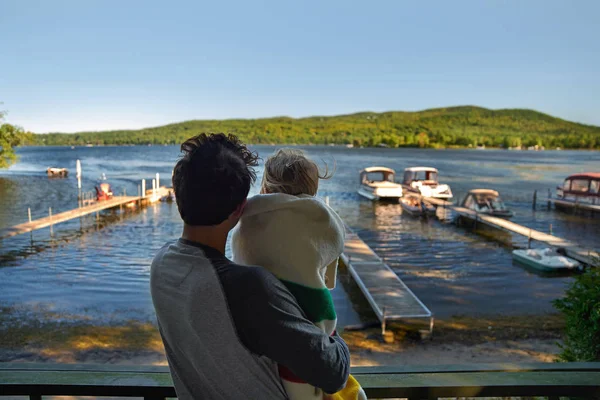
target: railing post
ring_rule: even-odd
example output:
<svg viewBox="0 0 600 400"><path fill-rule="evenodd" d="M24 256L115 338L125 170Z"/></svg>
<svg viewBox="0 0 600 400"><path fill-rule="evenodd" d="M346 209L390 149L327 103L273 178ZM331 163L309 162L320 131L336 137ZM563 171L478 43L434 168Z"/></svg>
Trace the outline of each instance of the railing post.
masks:
<svg viewBox="0 0 600 400"><path fill-rule="evenodd" d="M52 215L52 211L51 207L49 207L49 211L50 225L50 235L53 236L53 232Z"/></svg>

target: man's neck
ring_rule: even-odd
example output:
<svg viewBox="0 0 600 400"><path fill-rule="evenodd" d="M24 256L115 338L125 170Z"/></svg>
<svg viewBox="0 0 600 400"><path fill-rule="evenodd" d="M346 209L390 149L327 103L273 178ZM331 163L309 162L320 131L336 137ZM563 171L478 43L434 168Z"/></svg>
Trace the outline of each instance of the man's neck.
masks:
<svg viewBox="0 0 600 400"><path fill-rule="evenodd" d="M182 236L182 239L188 240L197 243L214 248L223 254L225 254L225 250L226 242L229 231L227 228L222 225L210 226L196 226L184 225Z"/></svg>

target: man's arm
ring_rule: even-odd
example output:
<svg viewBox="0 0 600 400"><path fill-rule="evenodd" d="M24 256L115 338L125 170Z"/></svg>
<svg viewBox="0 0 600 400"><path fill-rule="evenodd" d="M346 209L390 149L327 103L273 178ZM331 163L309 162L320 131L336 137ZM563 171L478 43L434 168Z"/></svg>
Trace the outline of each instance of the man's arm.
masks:
<svg viewBox="0 0 600 400"><path fill-rule="evenodd" d="M243 296L232 292L224 285L234 323L243 344L252 352L258 355L265 356L286 367L302 380L329 393L337 392L345 386L350 371L350 357L348 347L338 335L329 336L306 318L293 296L278 279L264 269L251 267L250 272L245 274Z"/></svg>

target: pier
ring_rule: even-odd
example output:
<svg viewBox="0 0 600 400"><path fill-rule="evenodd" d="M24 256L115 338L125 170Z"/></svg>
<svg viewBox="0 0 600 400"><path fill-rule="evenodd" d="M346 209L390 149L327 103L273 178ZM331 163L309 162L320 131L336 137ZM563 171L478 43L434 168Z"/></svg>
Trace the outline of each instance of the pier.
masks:
<svg viewBox="0 0 600 400"><path fill-rule="evenodd" d="M169 195L172 189L164 187L147 190L144 196L116 196L107 200L99 201L89 201L86 206L82 200L80 207L53 215L49 208L49 216L23 223L9 228L0 229L0 240L48 227L77 218L102 211L131 204L145 205L155 203L165 196Z"/></svg>
<svg viewBox="0 0 600 400"><path fill-rule="evenodd" d="M550 246L564 248L567 256L588 265L594 265L594 258L600 257L599 253L595 251L581 247L577 244L561 238L520 225L505 219L484 215L463 207L456 206L449 202L441 199L431 198L424 198L424 200L438 207L442 207L452 211L461 217L469 219L478 224L480 223L488 226L497 229L510 233L518 234L528 238L529 240L533 240L548 244Z"/></svg>
<svg viewBox="0 0 600 400"><path fill-rule="evenodd" d="M382 333L385 333L386 322L391 321L418 319L428 319L429 325L429 334L433 332L434 318L432 313L405 284L390 267L381 260L366 243L359 238L353 231L347 228L344 252L341 257L343 262L375 313L382 325Z"/></svg>

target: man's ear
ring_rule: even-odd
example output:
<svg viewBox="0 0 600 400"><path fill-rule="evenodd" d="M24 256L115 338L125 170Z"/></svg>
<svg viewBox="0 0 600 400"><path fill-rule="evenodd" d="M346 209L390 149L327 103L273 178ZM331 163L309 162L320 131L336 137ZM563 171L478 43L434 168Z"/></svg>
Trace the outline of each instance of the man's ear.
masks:
<svg viewBox="0 0 600 400"><path fill-rule="evenodd" d="M247 204L247 200L244 200L235 210L233 214L233 216L237 218L241 217L245 208Z"/></svg>

